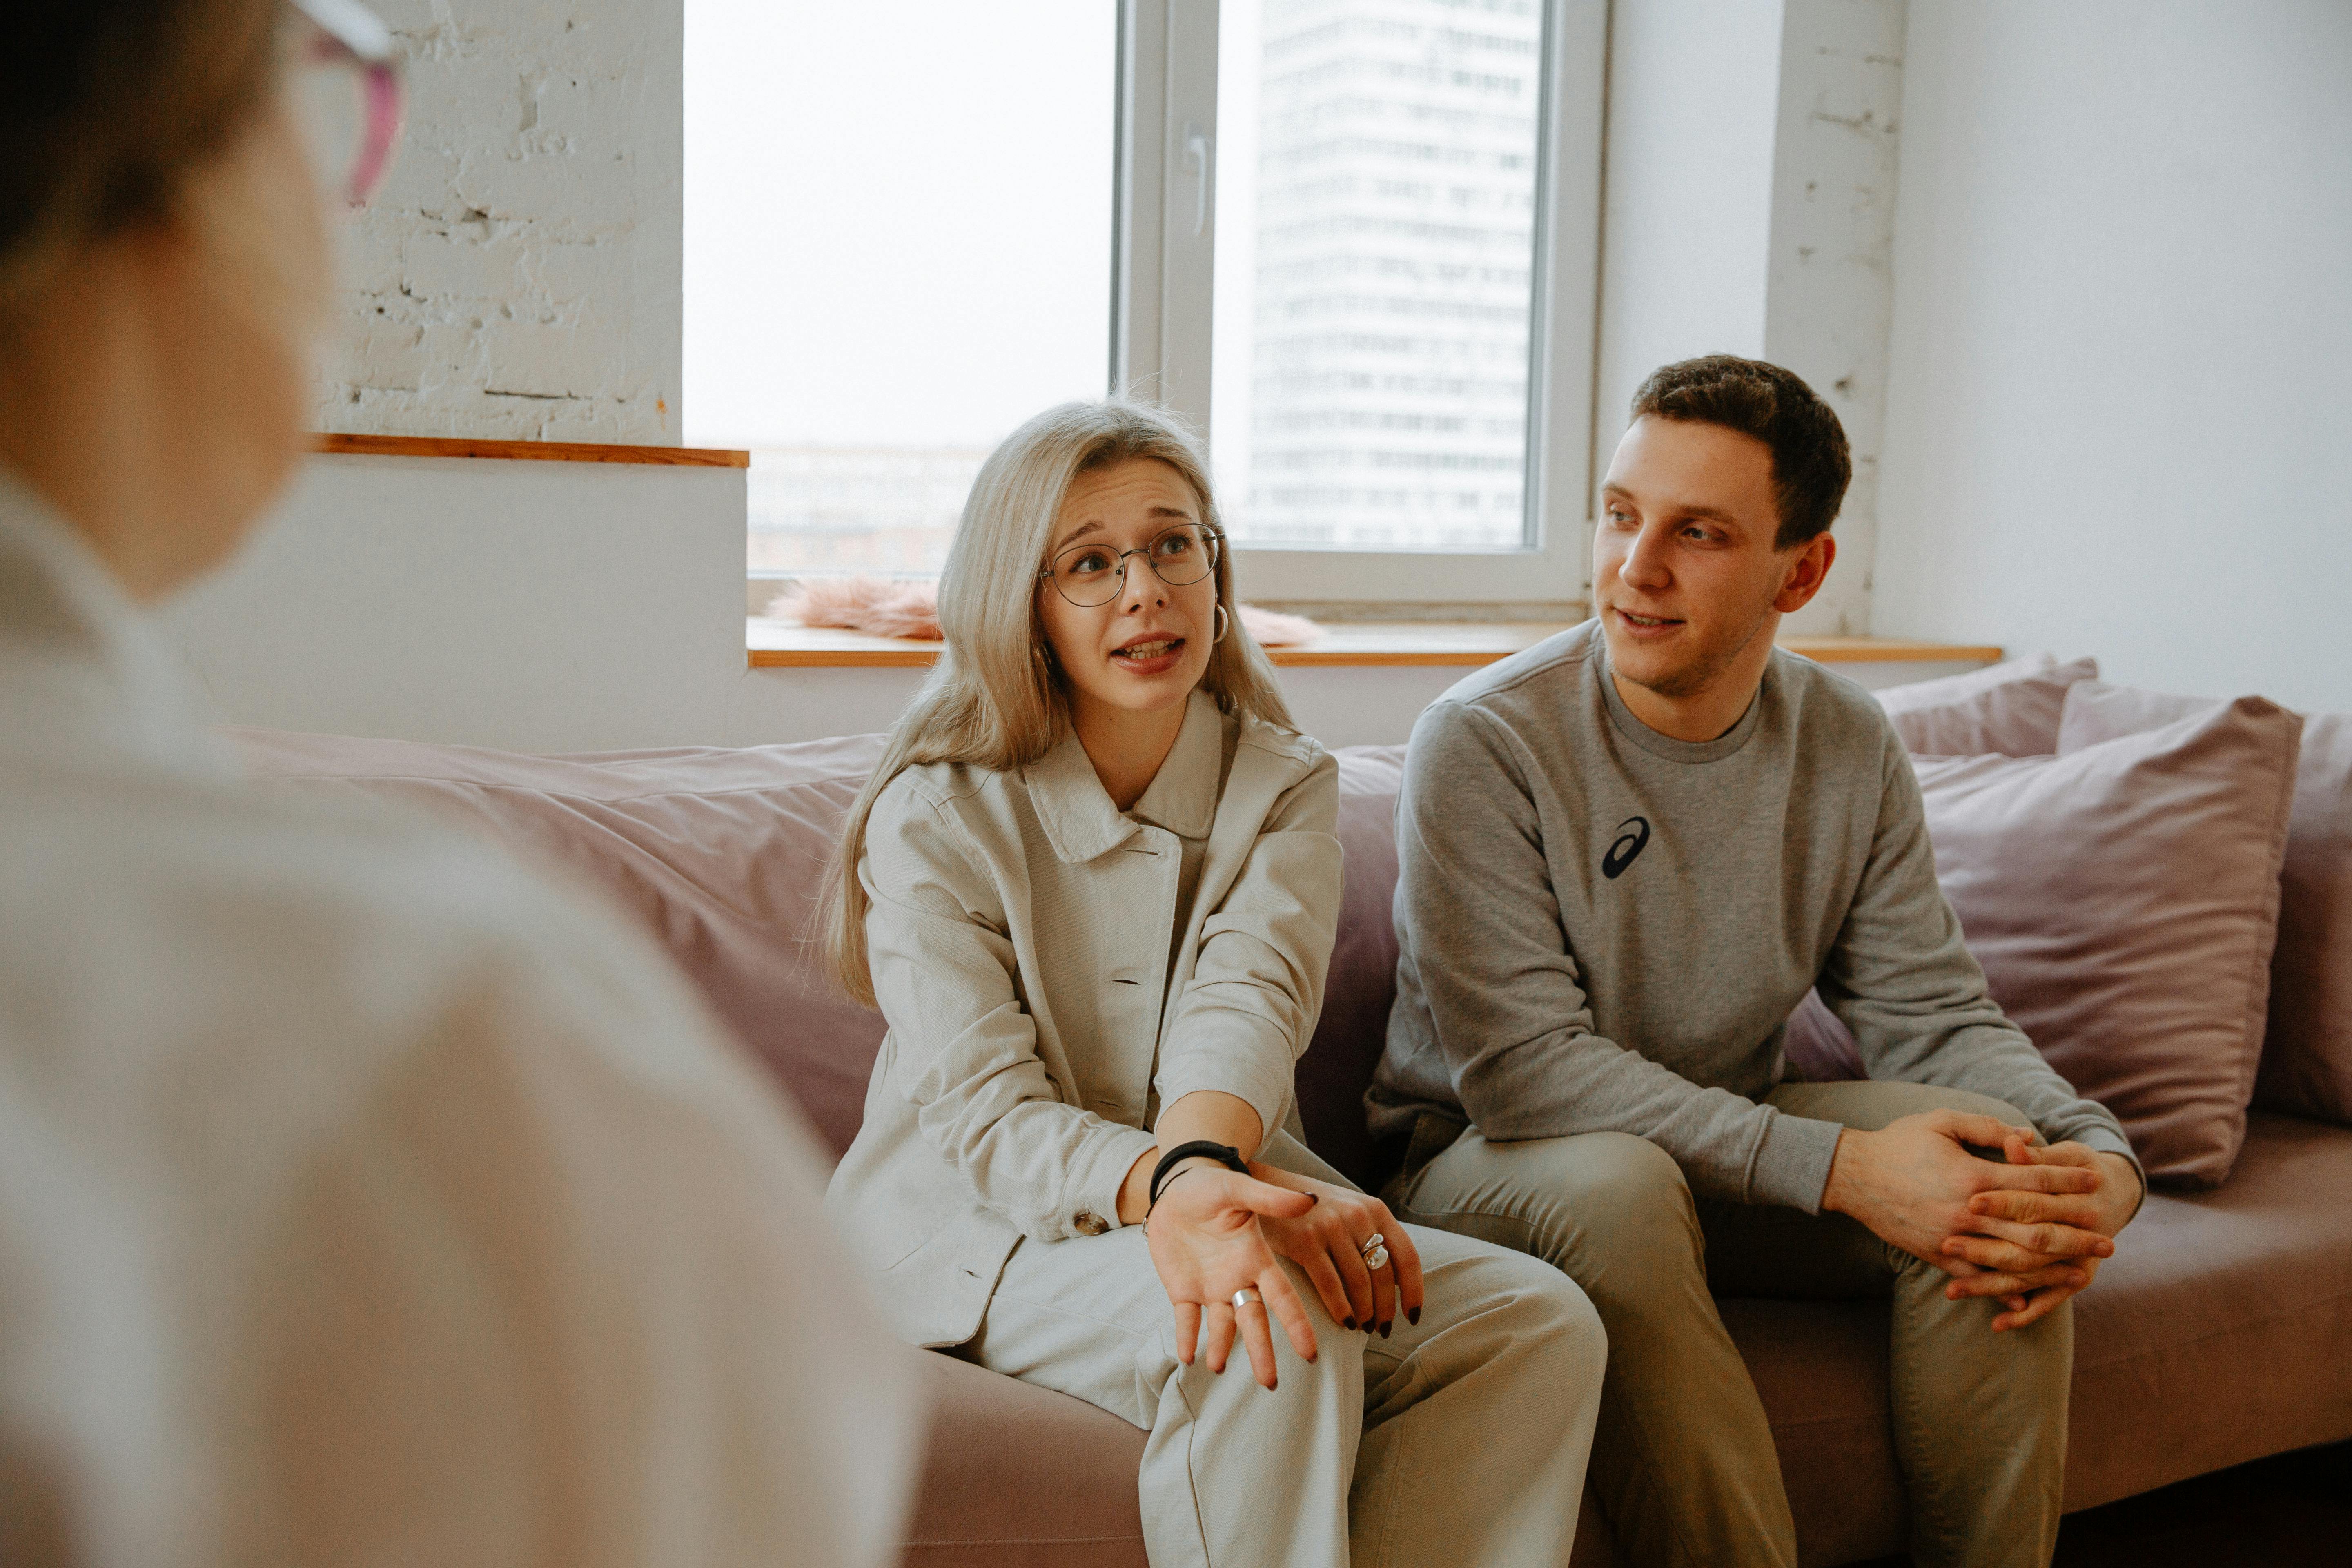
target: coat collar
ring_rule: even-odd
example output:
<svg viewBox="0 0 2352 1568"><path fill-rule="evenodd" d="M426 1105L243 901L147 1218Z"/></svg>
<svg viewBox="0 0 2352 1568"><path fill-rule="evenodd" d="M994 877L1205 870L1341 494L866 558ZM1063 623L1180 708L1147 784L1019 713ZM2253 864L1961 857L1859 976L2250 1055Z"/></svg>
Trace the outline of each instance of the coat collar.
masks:
<svg viewBox="0 0 2352 1568"><path fill-rule="evenodd" d="M1213 698L1197 687L1188 697L1185 718L1174 745L1150 786L1128 815L1117 810L1074 732L1023 772L1036 814L1058 858L1066 863L1085 863L1116 847L1134 833L1139 822L1151 824L1187 838L1206 838L1212 828L1223 781L1224 719Z"/></svg>
<svg viewBox="0 0 2352 1568"><path fill-rule="evenodd" d="M201 726L203 709L180 660L146 614L131 601L90 547L35 492L0 469L0 754L20 750L52 757L87 747L141 757L179 771L226 773L234 770L226 749Z"/></svg>

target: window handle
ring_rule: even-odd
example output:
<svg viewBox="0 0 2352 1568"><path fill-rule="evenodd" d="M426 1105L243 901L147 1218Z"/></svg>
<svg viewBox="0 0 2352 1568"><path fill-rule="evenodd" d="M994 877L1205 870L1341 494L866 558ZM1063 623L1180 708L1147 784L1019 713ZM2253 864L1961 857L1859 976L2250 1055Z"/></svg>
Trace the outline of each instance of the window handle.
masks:
<svg viewBox="0 0 2352 1568"><path fill-rule="evenodd" d="M1196 237L1204 233L1208 211L1211 174L1210 137L1195 129L1188 122L1184 132L1184 169L1196 180L1196 211L1194 233Z"/></svg>

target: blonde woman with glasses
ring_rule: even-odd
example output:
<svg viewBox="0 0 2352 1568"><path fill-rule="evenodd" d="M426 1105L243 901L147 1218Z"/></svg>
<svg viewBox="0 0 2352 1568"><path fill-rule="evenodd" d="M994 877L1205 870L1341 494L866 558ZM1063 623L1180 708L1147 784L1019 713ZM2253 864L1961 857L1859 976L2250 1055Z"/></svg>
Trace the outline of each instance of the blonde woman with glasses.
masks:
<svg viewBox="0 0 2352 1568"><path fill-rule="evenodd" d="M1150 1432L1139 1482L1146 1547L1157 1568L1332 1568L1360 1563L1548 1565L1567 1562L1599 1396L1604 1342L1594 1310L1564 1276L1485 1244L1405 1226L1303 1147L1293 1106L1293 1067L1316 1023L1341 892L1335 759L1292 726L1267 662L1241 624L1206 471L1191 437L1159 411L1114 401L1062 405L1030 420L987 460L971 493L940 587L946 655L892 735L882 763L851 811L830 886L828 946L838 980L888 1020L858 1137L834 1177L828 1205L881 1277L884 1308L906 1339L1089 1401Z"/></svg>

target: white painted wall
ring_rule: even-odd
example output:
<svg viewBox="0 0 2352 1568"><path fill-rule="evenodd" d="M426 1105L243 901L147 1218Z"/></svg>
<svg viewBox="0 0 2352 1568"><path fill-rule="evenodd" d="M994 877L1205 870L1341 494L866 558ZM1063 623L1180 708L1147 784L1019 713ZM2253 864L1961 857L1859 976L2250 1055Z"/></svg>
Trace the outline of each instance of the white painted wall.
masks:
<svg viewBox="0 0 2352 1568"><path fill-rule="evenodd" d="M1602 471L1627 423L1625 411L1639 382L1660 364L1717 351L1756 357L1764 352L1782 16L1782 0L1623 0L1612 7L1604 196L1596 426L1597 469Z"/></svg>
<svg viewBox="0 0 2352 1568"><path fill-rule="evenodd" d="M1834 531L1841 548L1832 574L1814 601L1788 622L1791 633L1858 636L1870 630L1892 299L1892 260L1906 0L1784 0L1763 357L1796 373L1835 410L1848 439L1853 474Z"/></svg>
<svg viewBox="0 0 2352 1568"><path fill-rule="evenodd" d="M1906 58L1886 447L1883 467L1875 622L1880 632L2095 654L2114 679L2215 698L2256 691L2295 706L2352 711L2352 6L2336 0L1913 0Z"/></svg>
<svg viewBox="0 0 2352 1568"><path fill-rule="evenodd" d="M342 222L344 283L317 391L317 427L332 431L662 444L678 443L682 239L682 0L377 0L408 61L409 114L393 171L370 206Z"/></svg>
<svg viewBox="0 0 2352 1568"><path fill-rule="evenodd" d="M1618 0L1612 13L1595 433L1596 480L1627 426L1626 409L1640 381L1660 364L1714 352L1764 358L1796 371L1838 412L1853 450L1856 476L1836 529L1842 555L1821 595L1789 623L1792 634L1855 635L1868 630L1890 292L1889 281L1906 0Z"/></svg>
<svg viewBox="0 0 2352 1568"><path fill-rule="evenodd" d="M274 521L221 573L173 604L164 616L226 721L241 724L551 752L724 742L742 677L742 470L555 462L340 456L315 458Z"/></svg>

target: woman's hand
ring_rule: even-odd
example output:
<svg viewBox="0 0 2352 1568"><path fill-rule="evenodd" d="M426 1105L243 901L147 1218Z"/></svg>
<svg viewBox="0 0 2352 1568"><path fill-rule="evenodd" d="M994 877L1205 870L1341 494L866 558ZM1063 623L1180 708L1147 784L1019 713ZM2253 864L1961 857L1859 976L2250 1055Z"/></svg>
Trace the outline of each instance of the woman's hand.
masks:
<svg viewBox="0 0 2352 1568"><path fill-rule="evenodd" d="M1423 1298L1423 1284L1418 1254L1405 1230L1381 1201L1367 1194L1253 1163L1250 1173L1264 1183L1310 1195L1316 1204L1295 1217L1265 1217L1259 1226L1273 1251L1303 1268L1331 1316L1348 1328L1389 1334L1400 1305L1411 1322L1417 1323ZM1370 1268L1366 1260L1367 1243L1377 1235L1388 1256L1381 1268Z"/></svg>
<svg viewBox="0 0 2352 1568"><path fill-rule="evenodd" d="M1257 1381L1270 1391L1278 1384L1270 1322L1277 1318L1297 1353L1311 1363L1318 1354L1314 1331L1266 1235L1266 1226L1293 1222L1316 1207L1318 1196L1268 1184L1204 1161L1180 1165L1163 1184L1160 1197L1146 1220L1146 1239L1153 1264L1174 1309L1179 1358L1189 1366L1202 1350L1212 1373L1223 1373L1238 1331ZM1258 1300L1236 1310L1233 1298L1240 1290L1254 1290Z"/></svg>

